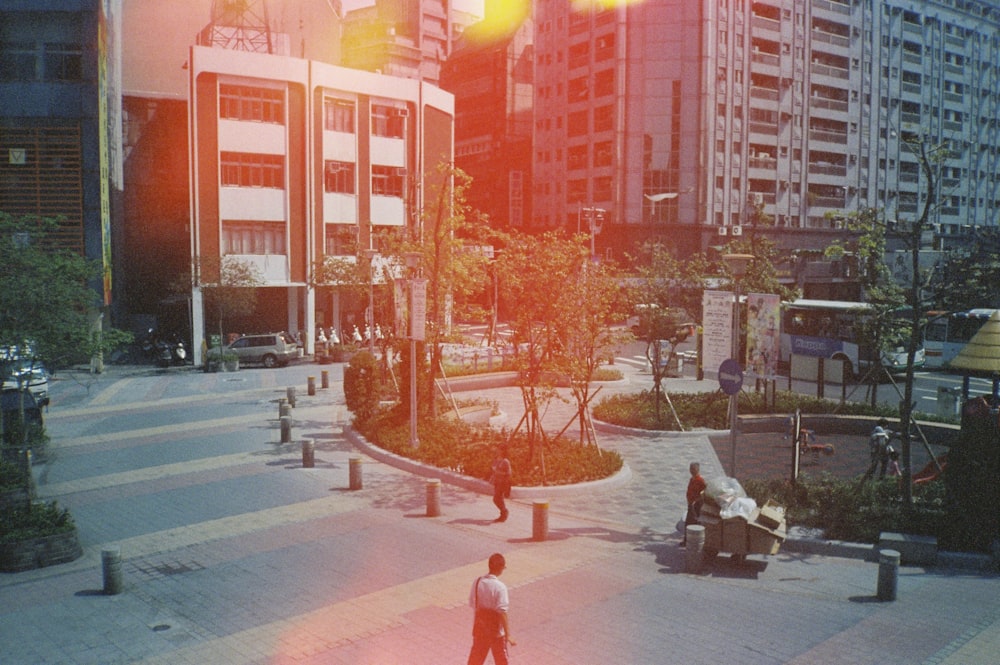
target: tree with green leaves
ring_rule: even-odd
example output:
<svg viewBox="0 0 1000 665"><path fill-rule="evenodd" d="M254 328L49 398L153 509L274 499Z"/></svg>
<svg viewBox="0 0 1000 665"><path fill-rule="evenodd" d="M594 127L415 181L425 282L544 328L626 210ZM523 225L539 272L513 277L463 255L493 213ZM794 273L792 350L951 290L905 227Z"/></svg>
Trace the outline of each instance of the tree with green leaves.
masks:
<svg viewBox="0 0 1000 665"><path fill-rule="evenodd" d="M91 286L102 275L100 265L71 250L63 249L47 241L59 224L54 220L10 216L0 212L0 261L5 268L0 274L0 348L15 348L22 358L41 362L52 370L83 362L122 346L131 339L128 333L109 327L101 331L101 298Z"/></svg>
<svg viewBox="0 0 1000 665"><path fill-rule="evenodd" d="M424 179L425 187L424 206L410 237L399 237L399 242L384 248L396 264L398 274L405 274L407 254L420 256L418 272L426 281L426 310L425 343L430 355L430 371L425 372L427 400L423 407L433 415L436 411L435 388L436 369L441 366L442 345L451 338L451 324L456 304L479 292L487 281L491 250L498 235L490 229L481 213L467 204L466 193L472 182L471 177L450 163L441 162L433 173Z"/></svg>
<svg viewBox="0 0 1000 665"><path fill-rule="evenodd" d="M515 235L510 237L496 264L499 293L509 314L508 320L514 352L513 362L518 375L517 383L522 395L524 413L518 427L524 424L529 442L529 457L534 459L538 443L548 441L541 425L541 414L548 403L557 396L556 387L559 371L565 369L565 362L561 360L566 348L562 338L571 311L579 312L582 305L577 294L569 286L579 279L585 264L589 263L589 248L577 240L550 233L539 236Z"/></svg>
<svg viewBox="0 0 1000 665"><path fill-rule="evenodd" d="M90 362L93 371L101 366L93 360L132 341L129 333L103 325L101 296L90 286L101 277L101 266L70 250L61 248L48 240L59 227L56 220L11 216L0 212L0 263L5 267L0 273L0 351L4 360L25 363L29 371L39 364L55 371L77 363Z"/></svg>
<svg viewBox="0 0 1000 665"><path fill-rule="evenodd" d="M196 281L203 289L205 296L205 310L213 314L218 327L220 342L225 345L224 331L226 322L235 317L250 315L255 311L257 300L257 288L264 284L263 277L258 267L250 261L230 255L217 256L201 256L196 258L194 266Z"/></svg>
<svg viewBox="0 0 1000 665"><path fill-rule="evenodd" d="M641 246L639 256L632 259L638 265L636 277L629 281L629 302L636 324L633 333L636 339L646 344L645 355L649 363L654 389L654 408L659 420L662 391L662 383L675 356L677 346L689 337L700 318L702 293L704 289L704 276L710 271L704 254L697 254L684 260L676 258L667 247L659 243L648 243Z"/></svg>
<svg viewBox="0 0 1000 665"><path fill-rule="evenodd" d="M587 439L596 444L590 418L590 403L596 394L592 389L592 383L597 370L606 363L613 352L630 337L626 331L613 327L613 322L625 316L624 303L620 296L621 282L617 268L612 263L587 261L577 263L577 273L572 276L552 303L551 313L554 318L555 341L553 363L556 373L567 376L576 408L576 419L579 423L581 444ZM582 246L586 241L586 236L580 235L575 241Z"/></svg>

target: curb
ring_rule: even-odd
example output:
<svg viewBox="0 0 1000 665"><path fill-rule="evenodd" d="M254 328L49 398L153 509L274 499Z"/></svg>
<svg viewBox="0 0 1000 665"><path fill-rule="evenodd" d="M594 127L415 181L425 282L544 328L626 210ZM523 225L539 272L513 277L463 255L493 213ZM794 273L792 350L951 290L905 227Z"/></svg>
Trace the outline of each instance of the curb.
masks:
<svg viewBox="0 0 1000 665"><path fill-rule="evenodd" d="M438 480L480 494L492 495L494 489L487 481L471 477L449 470L422 463L379 448L370 442L362 435L346 424L343 431L346 438L357 448L374 459L410 473L424 477ZM536 487L523 487L515 486L511 488L511 499L540 499L544 498L574 496L589 494L596 490L614 489L631 481L632 472L624 460L622 467L615 475L602 479L573 484Z"/></svg>

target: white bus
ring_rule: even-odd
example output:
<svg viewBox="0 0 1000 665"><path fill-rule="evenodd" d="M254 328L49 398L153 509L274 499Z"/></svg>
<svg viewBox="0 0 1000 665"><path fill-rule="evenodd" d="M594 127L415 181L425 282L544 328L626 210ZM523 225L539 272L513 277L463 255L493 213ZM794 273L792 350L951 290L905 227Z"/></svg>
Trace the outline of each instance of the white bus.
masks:
<svg viewBox="0 0 1000 665"><path fill-rule="evenodd" d="M857 377L865 372L876 355L870 340L859 339L862 317L870 316L873 309L870 304L862 302L807 299L799 299L792 302L783 303L780 342L780 358L783 363L789 362L792 354L841 360L848 362L848 371ZM902 334L885 343L881 356L882 365L889 371L895 373L905 371L907 362L907 338ZM915 367L923 367L925 360L924 347L919 345L914 360ZM900 318L905 317L906 310L900 310Z"/></svg>
<svg viewBox="0 0 1000 665"><path fill-rule="evenodd" d="M927 323L924 329L924 344L927 354L927 367L946 368L954 358L997 310L986 308L976 308L964 311L952 312L933 311L926 313Z"/></svg>

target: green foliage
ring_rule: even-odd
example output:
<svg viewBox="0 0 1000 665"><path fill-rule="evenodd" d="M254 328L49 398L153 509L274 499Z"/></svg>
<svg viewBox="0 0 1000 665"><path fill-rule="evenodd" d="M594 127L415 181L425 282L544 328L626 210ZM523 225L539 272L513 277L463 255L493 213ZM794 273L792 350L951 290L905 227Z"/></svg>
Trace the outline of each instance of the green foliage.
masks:
<svg viewBox="0 0 1000 665"><path fill-rule="evenodd" d="M16 490L26 486L27 480L26 475L20 465L4 460L0 460L0 492L7 491Z"/></svg>
<svg viewBox="0 0 1000 665"><path fill-rule="evenodd" d="M655 391L643 391L635 394L617 394L602 398L593 409L593 416L599 420L631 428L654 430L677 430L677 424L663 397L660 398L660 409L656 408ZM864 415L887 416L895 415L894 411L881 405L873 409L868 405L857 403L844 403L799 395L793 392L783 391L776 392L773 405L764 401L764 394L742 391L738 397L739 413L743 415L776 413L791 414L798 410L805 414L837 413L841 415ZM670 399L685 429L697 428L728 429L728 396L718 389L712 392L671 394Z"/></svg>
<svg viewBox="0 0 1000 665"><path fill-rule="evenodd" d="M945 490L941 482L917 486L912 511L905 506L897 479L868 482L860 482L855 479L839 479L826 475L816 477L802 476L796 484L784 479L750 479L742 483L747 493L761 505L770 499L785 507L789 523L800 526L823 529L825 538L855 542L876 543L881 531L901 532L917 535L934 535L939 537L939 545L950 547L963 545L949 538L948 521L945 510Z"/></svg>
<svg viewBox="0 0 1000 665"><path fill-rule="evenodd" d="M102 277L100 265L71 250L61 248L52 238L58 227L57 221L48 219L16 218L0 212L0 297L0 347L18 347L22 358L41 361L52 370L87 360L101 352L108 352L130 340L130 334L121 331L107 330L102 334L95 334L101 300L98 292L90 287Z"/></svg>
<svg viewBox="0 0 1000 665"><path fill-rule="evenodd" d="M369 351L360 351L353 356L348 364L344 369L344 394L347 407L353 413L358 422L367 421L377 409L381 392L378 363L375 357Z"/></svg>
<svg viewBox="0 0 1000 665"><path fill-rule="evenodd" d="M195 271L194 283L204 289L206 311L214 314L220 338L224 339L224 325L230 318L252 314L256 307L258 288L264 284L263 276L255 264L247 260L228 255L220 257L206 255L196 258L194 267Z"/></svg>
<svg viewBox="0 0 1000 665"><path fill-rule="evenodd" d="M70 531L76 526L67 509L60 509L56 501L43 503L30 505L24 508L11 510L0 513L0 543L12 543L34 538L48 536Z"/></svg>
<svg viewBox="0 0 1000 665"><path fill-rule="evenodd" d="M514 471L514 484L520 486L558 485L582 482L608 477L619 471L623 463L620 454L590 445L582 445L565 437L544 445L543 454L532 460L529 441L522 435L512 437L507 433L485 428L475 428L461 421L448 419L421 420L418 425L419 448L414 449L409 442L409 425L403 410L395 408L381 411L369 421L356 423L359 432L376 445L391 452L435 466L480 479L488 479L497 446L507 443Z"/></svg>
<svg viewBox="0 0 1000 665"><path fill-rule="evenodd" d="M48 434L42 425L35 423L28 423L19 418L15 418L6 423L6 429L3 433L3 441L8 442L13 442L17 447L30 449L37 460L41 458L49 440Z"/></svg>

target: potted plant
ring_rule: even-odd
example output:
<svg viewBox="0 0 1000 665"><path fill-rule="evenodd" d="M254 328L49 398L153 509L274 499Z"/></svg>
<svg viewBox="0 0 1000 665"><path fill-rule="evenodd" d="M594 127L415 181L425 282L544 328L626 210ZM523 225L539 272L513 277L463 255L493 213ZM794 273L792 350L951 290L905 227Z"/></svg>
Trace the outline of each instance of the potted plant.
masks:
<svg viewBox="0 0 1000 665"><path fill-rule="evenodd" d="M204 368L206 372L231 371L237 371L239 368L239 357L235 352L224 348L220 351L213 348L208 351L205 361Z"/></svg>
<svg viewBox="0 0 1000 665"><path fill-rule="evenodd" d="M344 344L335 344L330 346L329 355L333 362L349 362L357 351L357 349L354 345Z"/></svg>
<svg viewBox="0 0 1000 665"><path fill-rule="evenodd" d="M82 556L83 551L78 538L76 526L67 509L59 507L55 501L34 503L29 501L21 506L6 509L0 512L0 572L17 572L72 561Z"/></svg>

